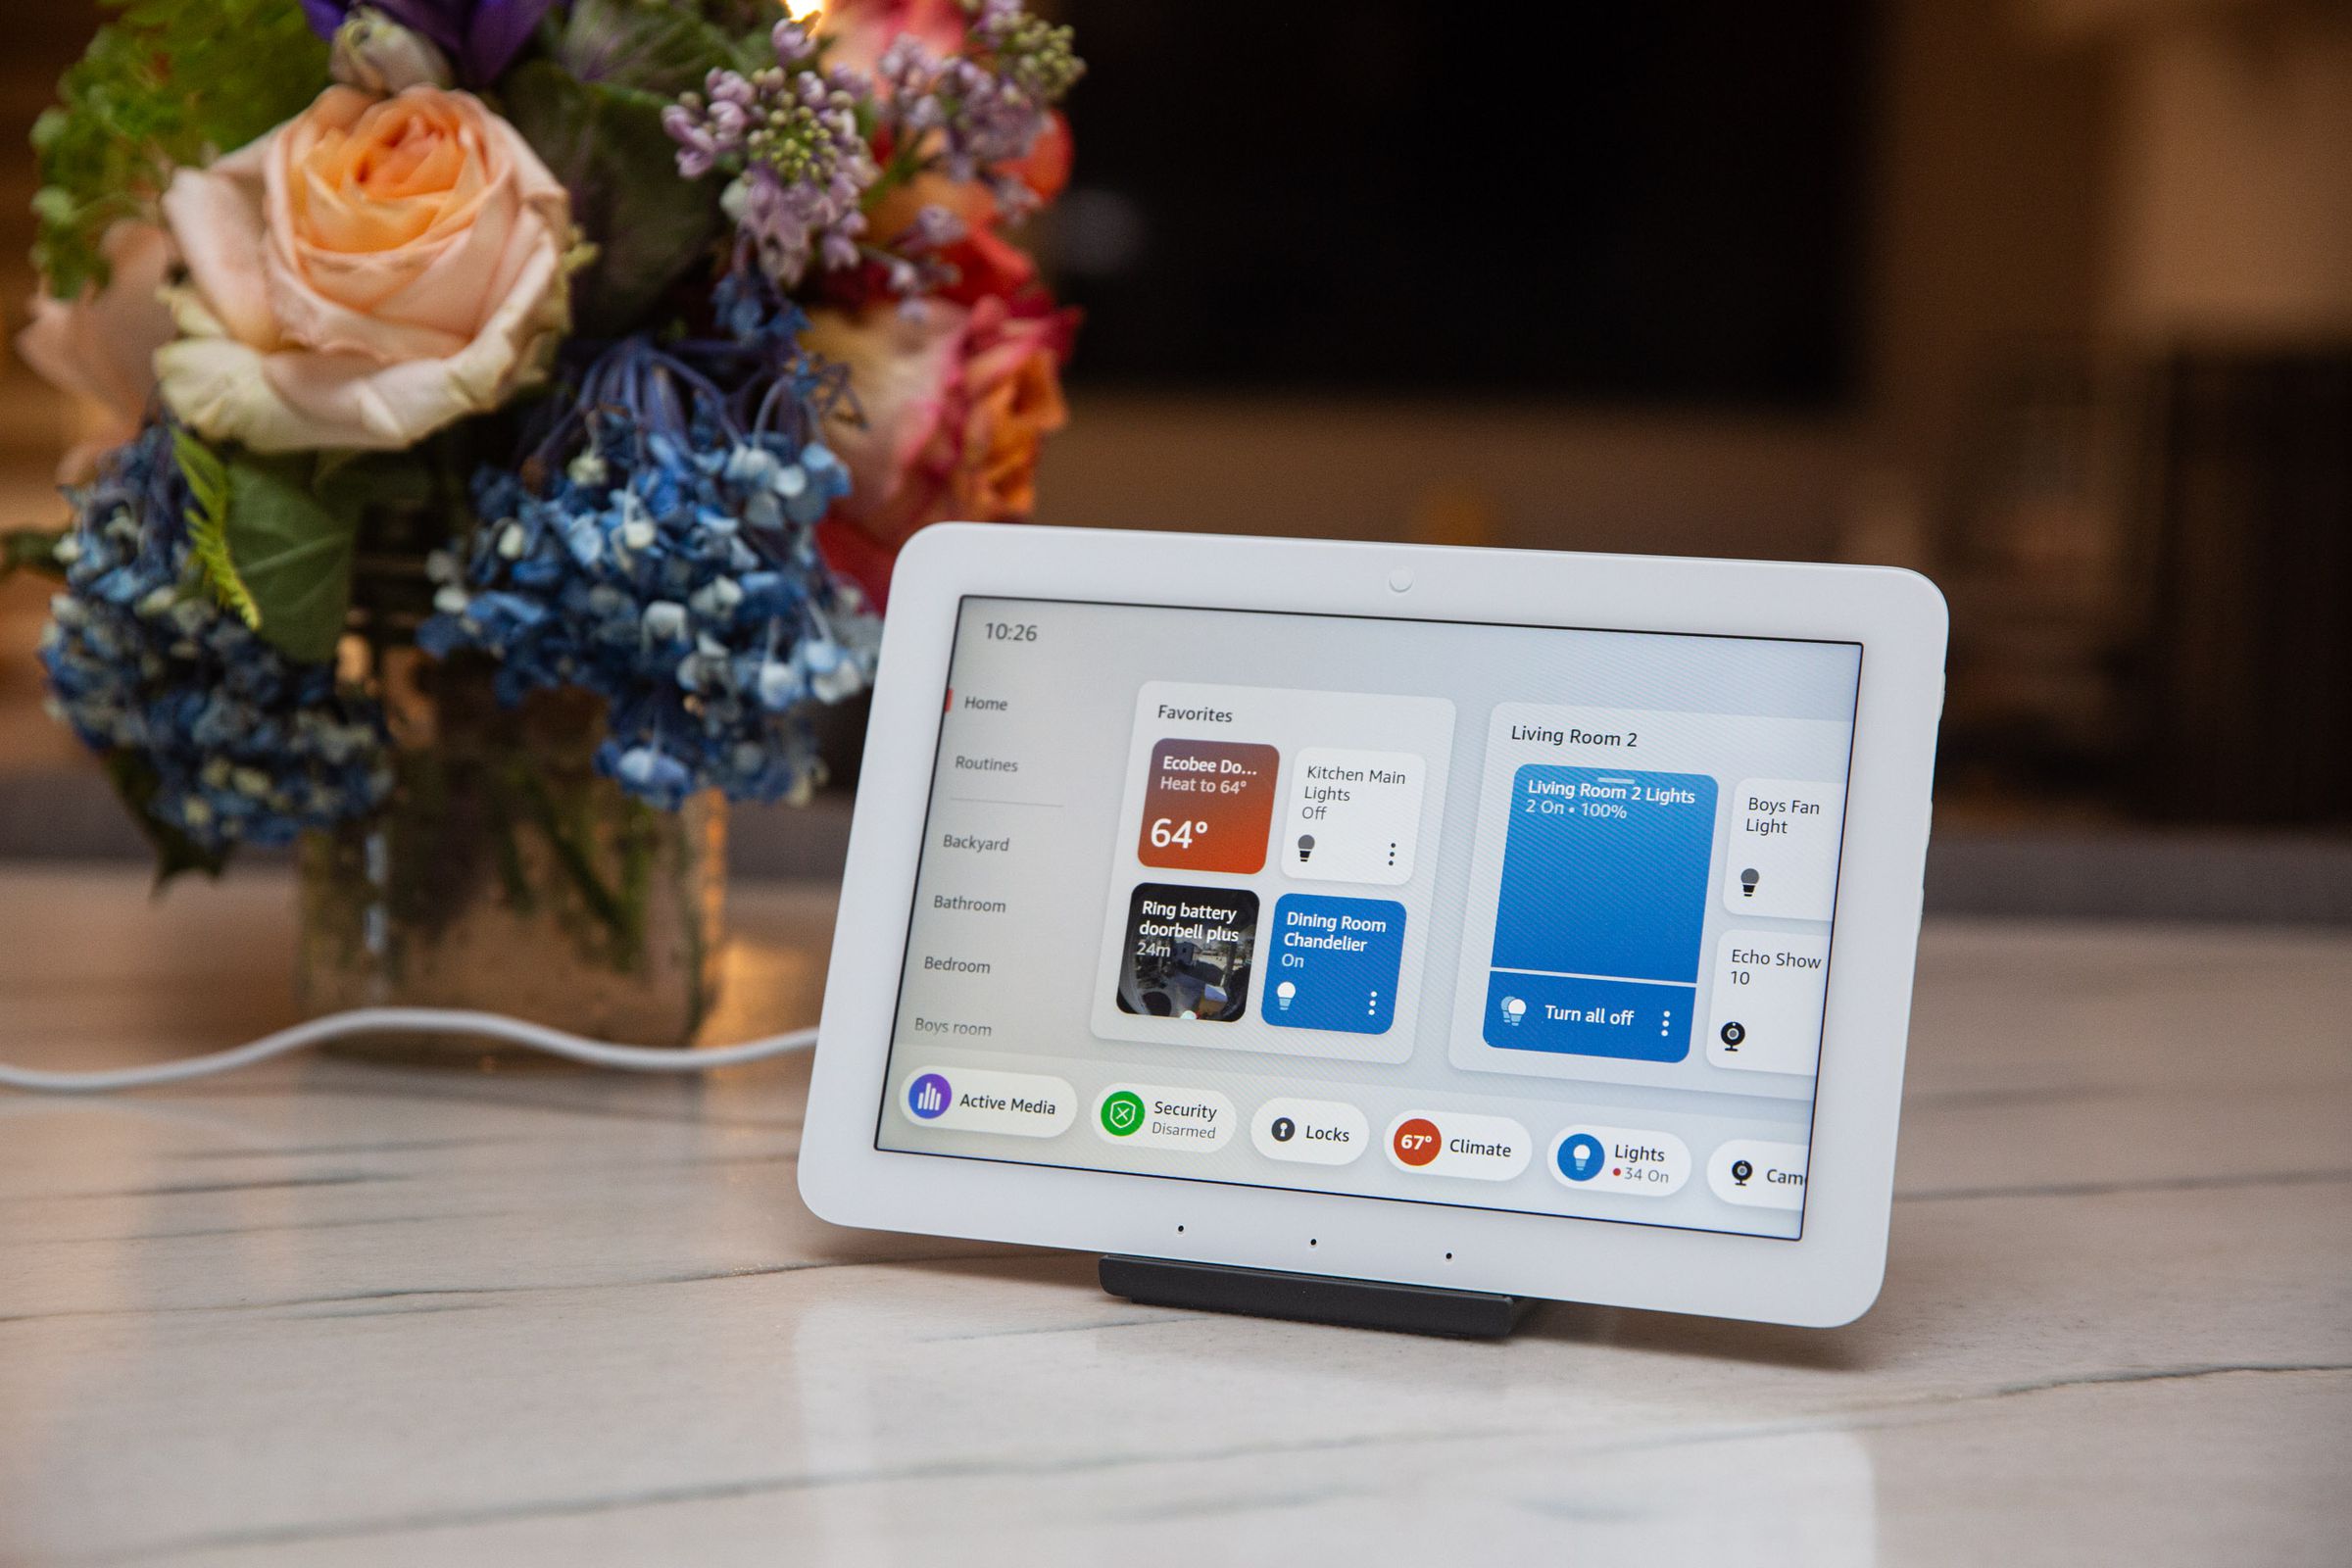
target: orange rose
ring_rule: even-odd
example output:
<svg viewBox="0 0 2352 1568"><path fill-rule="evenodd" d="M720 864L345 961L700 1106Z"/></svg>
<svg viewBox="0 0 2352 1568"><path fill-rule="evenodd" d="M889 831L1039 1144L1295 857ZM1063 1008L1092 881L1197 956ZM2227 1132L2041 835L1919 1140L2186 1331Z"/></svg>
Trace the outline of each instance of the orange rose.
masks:
<svg viewBox="0 0 2352 1568"><path fill-rule="evenodd" d="M880 600L890 560L913 531L937 520L1011 521L1025 517L1034 504L1034 473L1044 437L1067 421L1057 371L1075 328L1075 312L1016 313L1002 299L990 297L968 309L933 300L912 316L886 302L857 314L819 308L803 342L812 353L848 366L858 414L839 413L824 432L826 443L850 468L854 488L829 514L828 551Z"/></svg>
<svg viewBox="0 0 2352 1568"><path fill-rule="evenodd" d="M912 35L937 56L953 55L962 47L968 27L967 14L957 0L828 0L814 24L817 36L831 41L824 64L870 74L884 50L899 35Z"/></svg>
<svg viewBox="0 0 2352 1568"><path fill-rule="evenodd" d="M1002 300L984 300L975 306L965 347L962 455L950 487L951 511L960 517L976 520L1019 520L1027 517L1035 504L1035 472L1044 438L1068 422L1057 371L1075 322L1068 313L1039 318L1013 318Z"/></svg>
<svg viewBox="0 0 2352 1568"><path fill-rule="evenodd" d="M1016 296L1036 280L1037 269L1032 257L1002 237L997 230L1003 217L997 199L987 186L977 181L957 182L933 170L886 193L868 213L869 231L887 244L913 224L924 206L940 206L964 225L964 236L940 251L937 258L955 269L955 279L937 290L938 296L968 306L989 295ZM1056 111L1027 157L1005 169L1030 188L1040 204L1052 201L1067 183L1072 162L1072 142L1066 118Z"/></svg>
<svg viewBox="0 0 2352 1568"><path fill-rule="evenodd" d="M164 396L180 417L207 435L269 451L320 448L400 449L464 416L490 410L541 376L567 323L567 257L572 245L568 195L514 129L468 94L416 85L387 100L336 85L302 115L206 170L178 172L164 199L164 212L189 270L189 285L170 294L183 336L156 357Z"/></svg>

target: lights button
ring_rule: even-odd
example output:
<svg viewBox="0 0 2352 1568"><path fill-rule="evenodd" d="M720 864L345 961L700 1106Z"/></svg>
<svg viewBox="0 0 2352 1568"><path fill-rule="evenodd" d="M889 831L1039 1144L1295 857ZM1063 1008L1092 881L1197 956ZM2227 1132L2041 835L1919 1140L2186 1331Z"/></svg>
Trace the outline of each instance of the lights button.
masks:
<svg viewBox="0 0 2352 1568"><path fill-rule="evenodd" d="M1548 1164L1556 1180L1574 1191L1663 1197L1676 1193L1686 1182L1692 1166L1688 1147L1681 1139L1663 1132L1593 1125L1576 1125L1563 1130L1551 1143Z"/></svg>

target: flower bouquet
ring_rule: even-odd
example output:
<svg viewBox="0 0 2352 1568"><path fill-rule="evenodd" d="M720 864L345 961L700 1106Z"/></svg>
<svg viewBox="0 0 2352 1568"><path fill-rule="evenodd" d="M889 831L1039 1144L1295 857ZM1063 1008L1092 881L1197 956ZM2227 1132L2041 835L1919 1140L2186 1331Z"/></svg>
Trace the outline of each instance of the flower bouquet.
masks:
<svg viewBox="0 0 2352 1568"><path fill-rule="evenodd" d="M122 0L36 127L39 297L19 345L26 360L120 421L68 461L69 526L8 536L8 562L61 578L42 651L57 712L96 755L158 850L162 872L219 868L239 845L303 842L306 983L314 1004L399 1001L498 1004L611 1033L689 1035L707 1000L725 801L802 800L819 776L810 714L867 684L894 552L927 521L1025 515L1039 440L1064 419L1057 375L1075 328L1004 231L1061 188L1071 144L1057 105L1082 72L1067 34L1006 0L844 0L805 18L754 0Z"/></svg>

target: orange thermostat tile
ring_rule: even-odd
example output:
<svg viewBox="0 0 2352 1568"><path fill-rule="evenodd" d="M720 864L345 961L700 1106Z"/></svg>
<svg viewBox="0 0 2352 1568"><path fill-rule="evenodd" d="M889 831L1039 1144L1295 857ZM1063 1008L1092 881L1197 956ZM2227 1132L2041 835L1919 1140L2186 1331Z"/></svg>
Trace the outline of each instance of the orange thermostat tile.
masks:
<svg viewBox="0 0 2352 1568"><path fill-rule="evenodd" d="M1143 865L1249 874L1263 867L1275 798L1280 754L1272 745L1200 739L1163 739L1153 749L1137 853Z"/></svg>

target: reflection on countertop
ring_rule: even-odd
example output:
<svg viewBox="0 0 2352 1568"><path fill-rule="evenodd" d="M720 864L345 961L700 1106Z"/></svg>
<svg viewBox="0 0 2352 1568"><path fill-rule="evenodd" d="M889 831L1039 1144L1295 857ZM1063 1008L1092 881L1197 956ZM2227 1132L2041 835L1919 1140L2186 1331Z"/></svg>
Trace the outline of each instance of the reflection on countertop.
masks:
<svg viewBox="0 0 2352 1568"><path fill-rule="evenodd" d="M1508 1344L1470 1345L1140 1308L1099 1293L1089 1257L827 1228L802 1208L793 1182L807 1067L800 1059L682 1083L545 1070L463 1073L305 1058L172 1092L99 1101L0 1099L0 1555L13 1562L314 1563L1054 1559L1326 1560L1350 1544L1420 1557L1730 1563L2317 1560L2352 1527L2339 1459L2351 1423L2351 1063L2337 994L2352 949L2344 932L1942 921L1925 939L1888 1286L1869 1317L1831 1334L1552 1305ZM42 1064L116 1062L240 1041L287 1019L288 884L263 872L148 901L137 870L0 867L0 1055ZM813 1018L830 926L830 890L782 882L742 887L722 1039Z"/></svg>

